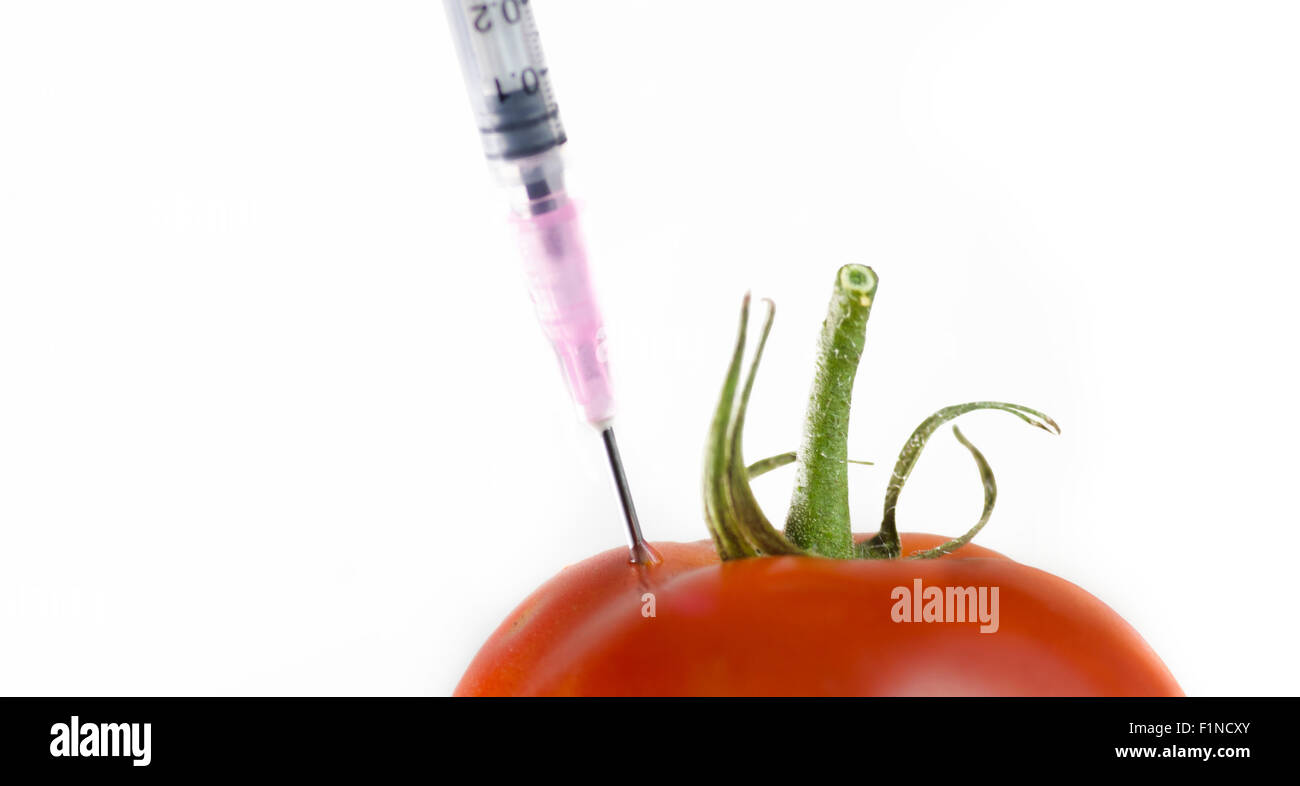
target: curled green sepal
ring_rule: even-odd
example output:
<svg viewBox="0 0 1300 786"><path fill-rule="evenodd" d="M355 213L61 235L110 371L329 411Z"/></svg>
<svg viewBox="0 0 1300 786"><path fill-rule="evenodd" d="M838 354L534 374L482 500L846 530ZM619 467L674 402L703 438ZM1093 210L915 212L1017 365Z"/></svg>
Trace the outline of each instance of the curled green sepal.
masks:
<svg viewBox="0 0 1300 786"><path fill-rule="evenodd" d="M884 502L884 514L879 532L872 538L857 545L855 551L858 558L896 558L901 556L901 545L897 530L895 515L898 498L927 441L940 426L957 417L975 410L988 409L1009 412L1029 424L1054 434L1060 434L1060 427L1046 414L1020 405L1002 402L982 401L951 406L940 410L925 420L916 428L903 447L893 471ZM982 457L976 452L977 464Z"/></svg>
<svg viewBox="0 0 1300 786"><path fill-rule="evenodd" d="M755 478L779 468L795 462L799 456L794 451L768 457L750 464L747 468L747 473L750 479ZM847 459L847 463L869 466L873 466L874 462Z"/></svg>
<svg viewBox="0 0 1300 786"><path fill-rule="evenodd" d="M981 516L976 524L960 537L952 539L934 548L915 552L909 555L904 559L931 559L940 557L966 545L988 523L995 504L997 493L996 481L990 466L984 456L962 433L958 427L954 425L952 431L957 440L969 450L977 465L980 475L984 492L984 503Z"/></svg>
<svg viewBox="0 0 1300 786"><path fill-rule="evenodd" d="M732 358L710 428L705 457L705 470L703 478L703 490L706 520L719 557L724 561L757 555L754 550L735 528L728 489L725 484L729 443L728 432L745 349L750 297L747 293L742 304L740 324Z"/></svg>
<svg viewBox="0 0 1300 786"><path fill-rule="evenodd" d="M749 477L752 479L771 471L795 462L797 459L797 453L793 452L788 452L765 458L749 465L746 470Z"/></svg>
<svg viewBox="0 0 1300 786"><path fill-rule="evenodd" d="M747 294L742 307L742 321L733 358L711 428L704 483L706 514L721 559L728 560L760 555L804 554L771 525L760 508L749 484L750 473L743 460L743 430L746 410L764 347L774 319L774 307L771 301L764 301L769 308L739 401L735 400L746 339L749 299ZM789 462L770 463L767 469Z"/></svg>
<svg viewBox="0 0 1300 786"><path fill-rule="evenodd" d="M774 320L775 307L773 301L764 299L767 311L747 377L729 429L726 484L736 525L743 535L760 554L775 555L792 555L805 553L773 527L760 508L749 484L749 476L743 458L743 431L748 403L764 348Z"/></svg>

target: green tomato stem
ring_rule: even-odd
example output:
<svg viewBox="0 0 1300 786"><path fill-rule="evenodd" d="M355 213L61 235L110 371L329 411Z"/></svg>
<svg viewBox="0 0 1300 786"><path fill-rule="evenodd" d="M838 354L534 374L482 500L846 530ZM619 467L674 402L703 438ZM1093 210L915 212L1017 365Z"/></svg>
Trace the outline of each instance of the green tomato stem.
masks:
<svg viewBox="0 0 1300 786"><path fill-rule="evenodd" d="M785 527L786 537L795 545L807 551L826 557L847 559L855 556L847 489L847 441L852 390L865 341L865 331L878 281L872 268L860 265L846 265L839 270L821 336L815 375L807 411L802 445L799 451L796 483Z"/></svg>

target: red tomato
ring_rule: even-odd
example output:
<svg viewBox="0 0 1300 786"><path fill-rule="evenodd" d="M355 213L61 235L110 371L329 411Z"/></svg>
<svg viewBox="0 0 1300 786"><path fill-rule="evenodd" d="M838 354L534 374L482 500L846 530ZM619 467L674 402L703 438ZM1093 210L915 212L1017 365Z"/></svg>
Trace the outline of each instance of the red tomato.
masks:
<svg viewBox="0 0 1300 786"><path fill-rule="evenodd" d="M639 598L644 592L653 591L678 574L703 566L720 564L711 541L704 540L691 543L654 543L653 547L662 561L649 567L629 563L627 546L614 548L567 567L536 590L511 613L482 647L457 686L454 695L514 695L532 674L536 664L570 633L613 599Z"/></svg>
<svg viewBox="0 0 1300 786"><path fill-rule="evenodd" d="M568 568L525 601L489 639L458 686L457 695L1181 695L1181 690L1162 662L1136 632L1110 608L1075 585L972 544L938 560L833 560L804 557L766 557L719 564L709 541L656 544L665 561L647 569L626 564L626 549L615 549ZM918 578L923 588L997 587L996 631L981 633L979 622L896 622L898 587L913 589ZM905 534L904 553L935 546L946 539L937 536ZM654 593L655 617L642 616L644 594Z"/></svg>

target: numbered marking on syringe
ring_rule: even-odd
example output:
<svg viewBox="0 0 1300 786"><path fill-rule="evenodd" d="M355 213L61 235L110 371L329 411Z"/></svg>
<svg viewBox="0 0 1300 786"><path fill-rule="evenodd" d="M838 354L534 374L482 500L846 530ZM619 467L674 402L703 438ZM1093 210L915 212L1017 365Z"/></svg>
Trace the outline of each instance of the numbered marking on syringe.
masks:
<svg viewBox="0 0 1300 786"><path fill-rule="evenodd" d="M526 95L533 95L537 93L541 84L541 77L547 74L548 68L535 69L531 67L527 67L517 74L513 71L508 76L513 79L517 76L520 80L522 92ZM499 76L494 79L499 102L504 103L513 95L517 95L520 90L505 91Z"/></svg>
<svg viewBox="0 0 1300 786"><path fill-rule="evenodd" d="M473 26L478 33L488 33L494 28L494 12L498 12L497 16L506 24L515 24L521 21L523 17L523 6L527 6L528 0L501 0L500 2L480 3L469 6L470 11L475 14Z"/></svg>
<svg viewBox="0 0 1300 786"><path fill-rule="evenodd" d="M496 30L498 34L530 36L536 33L528 29L511 29L524 20L524 8L528 0L502 0L498 2L472 4L468 9L473 14L472 27L479 35L490 36ZM521 91L526 95L535 95L541 88L542 79L547 73L547 68L541 62L534 62L519 69L496 74L493 79L498 99L502 103ZM523 53L530 60L540 61L540 51L535 47L523 47Z"/></svg>

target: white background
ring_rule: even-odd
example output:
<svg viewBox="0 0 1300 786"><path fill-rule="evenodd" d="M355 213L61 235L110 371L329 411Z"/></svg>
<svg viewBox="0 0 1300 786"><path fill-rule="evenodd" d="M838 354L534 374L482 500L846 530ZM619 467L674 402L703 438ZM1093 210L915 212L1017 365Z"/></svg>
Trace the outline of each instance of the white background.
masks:
<svg viewBox="0 0 1300 786"><path fill-rule="evenodd" d="M1054 439L998 412L963 419L999 474L1000 504L979 542L1087 587L1135 624L1191 694L1297 694L1295 337L1300 185L1299 13L1287 2L927 2L731 3L535 0L570 142L570 160L607 316L622 404L619 434L647 533L658 541L705 538L698 491L702 444L746 289L780 305L746 440L751 459L796 447L821 316L838 265L867 262L882 278L854 409L851 454L881 464L852 470L857 529L875 530L889 464L913 426L940 405L990 397L1048 410L1065 429ZM596 436L576 421L522 288L499 194L485 171L440 2L57 2L0 4L0 692L27 694L446 694L481 642L524 594L565 565L621 542L622 530ZM918 468L899 508L902 528L957 534L976 518L981 490L964 450L940 433ZM757 483L771 518L780 520L792 477L789 468Z"/></svg>

